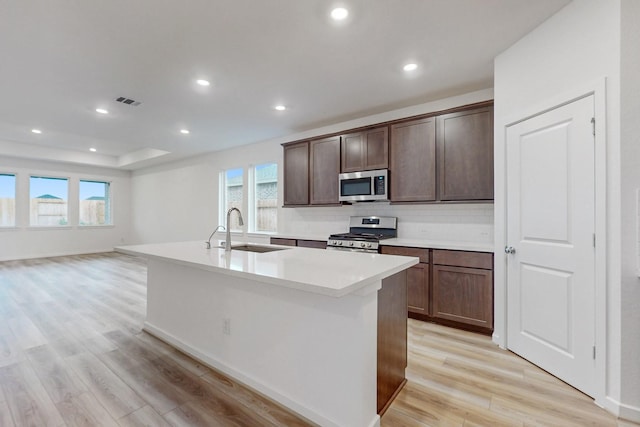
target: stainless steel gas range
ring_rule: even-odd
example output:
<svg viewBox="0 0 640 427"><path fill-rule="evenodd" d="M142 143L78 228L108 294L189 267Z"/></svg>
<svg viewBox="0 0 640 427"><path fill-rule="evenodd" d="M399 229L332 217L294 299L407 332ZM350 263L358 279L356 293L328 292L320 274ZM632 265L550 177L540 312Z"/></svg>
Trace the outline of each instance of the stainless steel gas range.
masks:
<svg viewBox="0 0 640 427"><path fill-rule="evenodd" d="M384 239L397 237L397 217L387 217L369 216L365 217L359 216L350 217L350 227L348 233L336 234L332 234L327 241L327 249L376 253L379 253L380 241Z"/></svg>

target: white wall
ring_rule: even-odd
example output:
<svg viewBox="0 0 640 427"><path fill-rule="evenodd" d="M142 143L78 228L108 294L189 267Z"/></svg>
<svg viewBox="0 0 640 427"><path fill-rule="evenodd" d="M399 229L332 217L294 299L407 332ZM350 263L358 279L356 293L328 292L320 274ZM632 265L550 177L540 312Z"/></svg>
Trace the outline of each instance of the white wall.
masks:
<svg viewBox="0 0 640 427"><path fill-rule="evenodd" d="M61 163L25 160L16 158L2 157L0 161L0 172L16 174L17 187L16 202L16 228L0 228L0 261L75 254L111 251L115 245L130 243L130 173L126 171L80 166ZM48 228L29 227L29 179L31 175L65 177L70 179L69 204L69 226L58 229ZM77 183L78 179L91 179L111 182L112 210L113 225L100 227L80 227L76 225L78 216L78 192Z"/></svg>
<svg viewBox="0 0 640 427"><path fill-rule="evenodd" d="M640 0L623 0L621 14L622 31L621 38L621 129L620 137L621 147L621 233L622 237L621 258L622 262L621 273L621 352L623 356L621 362L621 389L622 402L640 408L640 280L639 276L640 236L640 113ZM623 405L621 415L626 416L630 409Z"/></svg>
<svg viewBox="0 0 640 427"><path fill-rule="evenodd" d="M520 115L533 112L534 108L583 87L596 88L606 77L606 188L606 201L601 201L606 207L606 348L606 382L598 401L617 414L624 406L629 408L625 416L635 418L640 417L639 369L640 351L640 336L637 332L637 315L638 290L636 280L634 290L621 288L621 269L628 270L624 259L621 265L621 253L631 249L632 242L622 244L622 235L629 235L635 223L635 206L631 197L632 188L638 188L637 145L637 128L628 130L629 136L635 134L635 143L621 137L620 43L621 21L621 0L575 0L495 59L495 116L496 192L495 207L496 225L495 243L497 251L506 244L505 185L505 125ZM505 258L497 255L495 281L496 303L496 330L505 333ZM638 49L637 28L626 35L629 50ZM637 62L638 53L634 51L635 71L629 74L630 87L637 87ZM635 102L635 120L637 121L637 91L633 97L626 98L629 104ZM637 9L636 0L630 0L625 9ZM638 25L637 14L631 21L628 26ZM624 192L625 203L621 207L621 188ZM628 294L636 299L623 303ZM624 330L628 324L635 329ZM625 227L620 226L624 217ZM621 157L626 159L621 165Z"/></svg>
<svg viewBox="0 0 640 427"><path fill-rule="evenodd" d="M135 171L132 177L133 240L138 243L206 239L216 225L225 223L225 218L218 218L218 176L220 171L230 168L275 161L279 166L279 194L282 194L282 143L435 111L492 99L493 91L489 89L367 117L237 148L214 153L166 165ZM304 208L279 208L278 229L280 233L322 238L326 239L329 234L348 231L348 220L350 215L373 214L399 216L399 237L409 237L491 244L493 237L493 204L468 204L393 206L386 204L361 204L356 206Z"/></svg>

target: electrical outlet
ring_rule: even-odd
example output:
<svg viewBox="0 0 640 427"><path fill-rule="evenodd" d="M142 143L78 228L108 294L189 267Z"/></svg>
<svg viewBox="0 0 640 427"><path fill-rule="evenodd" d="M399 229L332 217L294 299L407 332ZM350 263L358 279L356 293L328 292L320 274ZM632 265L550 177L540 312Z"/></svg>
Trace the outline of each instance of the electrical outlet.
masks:
<svg viewBox="0 0 640 427"><path fill-rule="evenodd" d="M223 333L226 335L230 335L230 329L231 327L229 318L224 318L223 321Z"/></svg>

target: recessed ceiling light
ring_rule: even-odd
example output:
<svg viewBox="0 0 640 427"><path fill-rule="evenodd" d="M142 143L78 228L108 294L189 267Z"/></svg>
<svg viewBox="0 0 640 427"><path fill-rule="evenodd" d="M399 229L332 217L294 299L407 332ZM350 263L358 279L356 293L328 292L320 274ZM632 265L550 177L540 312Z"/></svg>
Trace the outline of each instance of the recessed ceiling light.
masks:
<svg viewBox="0 0 640 427"><path fill-rule="evenodd" d="M41 134L42 132L41 130L37 129L32 129L31 132L35 134Z"/></svg>
<svg viewBox="0 0 640 427"><path fill-rule="evenodd" d="M275 109L279 111L283 111L286 110L286 106L282 105L278 105L274 107Z"/></svg>
<svg viewBox="0 0 640 427"><path fill-rule="evenodd" d="M98 150L95 148L90 148L89 150L92 152L96 152Z"/></svg>
<svg viewBox="0 0 640 427"><path fill-rule="evenodd" d="M334 8L331 12L331 17L335 20L340 21L338 20L343 20L347 17L349 13L347 9L340 7L336 8Z"/></svg>
<svg viewBox="0 0 640 427"><path fill-rule="evenodd" d="M102 114L107 114L109 113L108 110L101 108L96 108L95 112Z"/></svg>
<svg viewBox="0 0 640 427"><path fill-rule="evenodd" d="M405 65L404 64L403 70L406 71L412 71L417 69L418 68L417 64L413 63L409 63Z"/></svg>
<svg viewBox="0 0 640 427"><path fill-rule="evenodd" d="M210 86L210 82L207 80L202 79L198 79L197 81L196 79L196 83L201 86Z"/></svg>
<svg viewBox="0 0 640 427"><path fill-rule="evenodd" d="M186 129L182 129L181 128L180 133L185 134L189 134L190 132L190 131Z"/></svg>

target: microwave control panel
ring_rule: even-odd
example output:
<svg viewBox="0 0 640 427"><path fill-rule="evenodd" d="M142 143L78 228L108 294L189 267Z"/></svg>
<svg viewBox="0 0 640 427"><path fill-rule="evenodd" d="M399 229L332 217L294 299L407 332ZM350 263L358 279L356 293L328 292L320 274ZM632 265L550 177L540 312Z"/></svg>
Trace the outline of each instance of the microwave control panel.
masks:
<svg viewBox="0 0 640 427"><path fill-rule="evenodd" d="M375 176L374 179L374 194L377 195L385 195L386 193L386 183L385 176Z"/></svg>

